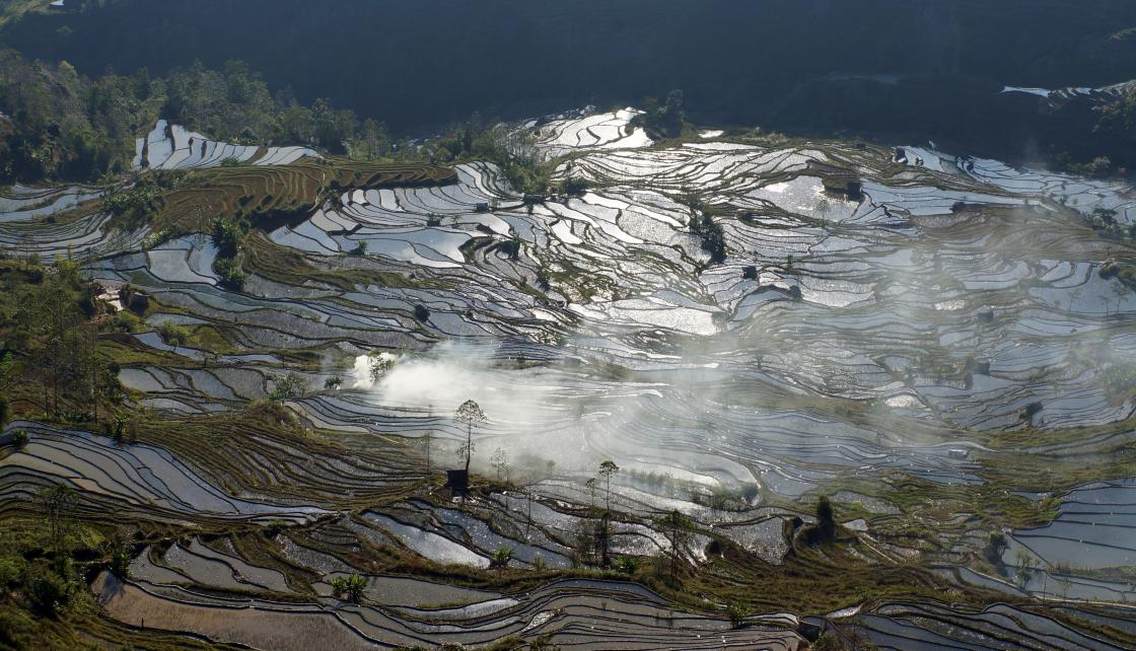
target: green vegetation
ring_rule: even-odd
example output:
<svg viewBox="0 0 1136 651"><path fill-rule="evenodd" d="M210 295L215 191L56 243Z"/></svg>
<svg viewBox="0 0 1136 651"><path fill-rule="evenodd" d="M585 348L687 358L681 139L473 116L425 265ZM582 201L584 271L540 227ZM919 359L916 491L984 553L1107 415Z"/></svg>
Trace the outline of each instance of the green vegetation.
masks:
<svg viewBox="0 0 1136 651"><path fill-rule="evenodd" d="M475 448L472 438L473 428L487 421L487 416L477 403L472 400L467 400L458 407L455 413L455 421L466 426L467 430L467 439L458 452L459 457L464 457L466 473L468 473L471 460Z"/></svg>
<svg viewBox="0 0 1136 651"><path fill-rule="evenodd" d="M239 292L243 287L245 275L242 269L242 243L250 228L248 221L243 219L235 219L227 217L218 217L214 220L212 236L213 240L218 249L218 253L213 263L213 270L219 274L221 286Z"/></svg>
<svg viewBox="0 0 1136 651"><path fill-rule="evenodd" d="M658 138L676 138L682 135L687 126L685 108L685 96L682 90L675 89L671 91L661 104L656 98L647 98L643 104L645 112L633 119L632 125L644 127L651 136Z"/></svg>
<svg viewBox="0 0 1136 651"><path fill-rule="evenodd" d="M189 344L193 336L186 327L171 321L163 321L158 327L157 332L164 342L172 346L185 346Z"/></svg>
<svg viewBox="0 0 1136 651"><path fill-rule="evenodd" d="M291 372L281 377L276 377L271 380L273 387L269 394L269 400L276 403L301 398L306 394L307 387L303 375Z"/></svg>
<svg viewBox="0 0 1136 651"><path fill-rule="evenodd" d="M348 576L339 576L332 579L331 586L334 594L338 596L345 596L353 603L357 604L361 603L363 597L367 586L367 578L357 574L352 574Z"/></svg>
<svg viewBox="0 0 1136 651"><path fill-rule="evenodd" d="M223 225L228 232L221 234L226 244L237 243L239 250L245 243L237 231L260 228L266 230L305 218L324 200L336 200L344 187L367 188L430 185L452 180L455 173L451 169L418 163L353 162L341 159L326 160L306 160L287 166L254 166L224 167L175 173L147 173L143 178L155 177L160 193L142 212L154 231L168 237L188 233L216 233L219 219L229 221ZM128 212L115 222L125 226L137 226L140 222L128 218L132 213Z"/></svg>
<svg viewBox="0 0 1136 651"><path fill-rule="evenodd" d="M1111 258L1100 267L1099 273L1102 278L1116 278L1136 292L1136 264L1129 262L1122 262Z"/></svg>
<svg viewBox="0 0 1136 651"><path fill-rule="evenodd" d="M17 180L31 182L54 178L89 180L126 171L134 154L134 137L150 129L159 116L165 101L162 87L142 73L129 77L108 75L92 80L79 75L71 64L63 60L55 65L27 61L14 51L0 51L0 111L11 117L0 121L0 183Z"/></svg>
<svg viewBox="0 0 1136 651"><path fill-rule="evenodd" d="M606 510L610 513L611 507L611 480L612 476L619 472L619 468L612 460L605 460L600 464L599 471L599 475L604 478L605 482L606 496Z"/></svg>
<svg viewBox="0 0 1136 651"><path fill-rule="evenodd" d="M724 230L720 223L716 222L711 215L704 213L700 219L697 214L691 216L689 224L690 233L702 237L701 248L708 253L712 264L719 264L725 261L727 254L726 238Z"/></svg>
<svg viewBox="0 0 1136 651"><path fill-rule="evenodd" d="M112 327L106 307L95 299L98 287L81 278L77 264L65 260L48 267L29 261L0 260L0 347L4 361L0 379L9 416L43 414L76 422L100 421L100 414L115 408L121 395L116 370L103 347L101 334Z"/></svg>
<svg viewBox="0 0 1136 651"><path fill-rule="evenodd" d="M12 50L0 51L0 112L10 117L0 117L0 184L14 181L33 182L54 179L90 181L127 172L135 153L135 138L149 131L160 116L216 139L243 144L280 144L313 146L360 161L378 160L390 155L392 142L383 126L372 119L361 122L352 111L334 108L327 100L318 99L307 107L284 95L274 96L260 76L242 62L230 61L219 70L209 70L198 64L171 72L167 78L153 78L144 70L129 76L108 74L94 80L80 75L66 60L53 64L29 61ZM130 211L149 204L153 195L138 194L121 200ZM240 168L235 160L222 162L225 168Z"/></svg>
<svg viewBox="0 0 1136 651"><path fill-rule="evenodd" d="M12 438L12 445L17 449L21 449L26 446L29 440L29 437L26 431L27 430L20 429L13 431Z"/></svg>
<svg viewBox="0 0 1136 651"><path fill-rule="evenodd" d="M506 546L500 546L494 550L491 560L491 567L495 569L506 569L513 556L513 549Z"/></svg>
<svg viewBox="0 0 1136 651"><path fill-rule="evenodd" d="M135 225L146 223L159 207L159 201L163 193L176 187L177 176L166 173L155 173L138 178L133 184L115 188L103 197L103 209L126 224Z"/></svg>

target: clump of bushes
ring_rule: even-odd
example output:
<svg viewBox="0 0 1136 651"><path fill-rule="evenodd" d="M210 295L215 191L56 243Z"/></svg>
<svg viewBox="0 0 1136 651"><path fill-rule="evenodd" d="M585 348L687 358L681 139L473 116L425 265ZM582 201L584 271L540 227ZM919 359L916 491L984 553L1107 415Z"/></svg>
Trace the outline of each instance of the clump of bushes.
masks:
<svg viewBox="0 0 1136 651"><path fill-rule="evenodd" d="M269 400L275 403L281 402L302 397L306 390L306 382L302 376L293 372L289 372L286 376L273 378L269 381L273 383L273 388L269 395Z"/></svg>
<svg viewBox="0 0 1136 651"><path fill-rule="evenodd" d="M564 193L570 196L578 196L584 194L590 186L589 180L579 177L569 177L564 183Z"/></svg>
<svg viewBox="0 0 1136 651"><path fill-rule="evenodd" d="M23 449L29 443L29 436L26 430L18 429L13 433L12 444L18 450Z"/></svg>
<svg viewBox="0 0 1136 651"><path fill-rule="evenodd" d="M367 581L365 577L357 574L351 574L353 575L336 577L331 582L332 590L336 596L342 595L347 597L349 601L356 604L360 603L367 585Z"/></svg>
<svg viewBox="0 0 1136 651"><path fill-rule="evenodd" d="M245 279L245 274L242 267L242 245L244 238L250 230L250 226L246 220L227 217L217 217L213 223L212 240L219 250L212 269L218 274L221 286L236 291L242 291Z"/></svg>
<svg viewBox="0 0 1136 651"><path fill-rule="evenodd" d="M506 546L500 546L495 550L491 559L491 568L498 569L503 569L507 567L513 556L513 549Z"/></svg>
<svg viewBox="0 0 1136 651"><path fill-rule="evenodd" d="M70 601L72 593L72 586L60 576L46 571L29 572L25 582L25 593L28 598L34 612L42 616L54 618L67 606Z"/></svg>
<svg viewBox="0 0 1136 651"><path fill-rule="evenodd" d="M630 124L644 128L654 137L673 138L680 137L686 126L685 103L685 98L682 90L677 89L671 91L661 104L656 98L645 98L644 103L644 113L635 117Z"/></svg>
<svg viewBox="0 0 1136 651"><path fill-rule="evenodd" d="M157 332L164 342L172 346L184 346L188 344L191 338L191 334L187 328L171 321L164 321L159 326Z"/></svg>
<svg viewBox="0 0 1136 651"><path fill-rule="evenodd" d="M726 260L727 251L725 233L723 227L707 214L703 214L700 219L697 215L692 216L689 225L690 232L702 238L701 248L710 254L711 263L718 264Z"/></svg>

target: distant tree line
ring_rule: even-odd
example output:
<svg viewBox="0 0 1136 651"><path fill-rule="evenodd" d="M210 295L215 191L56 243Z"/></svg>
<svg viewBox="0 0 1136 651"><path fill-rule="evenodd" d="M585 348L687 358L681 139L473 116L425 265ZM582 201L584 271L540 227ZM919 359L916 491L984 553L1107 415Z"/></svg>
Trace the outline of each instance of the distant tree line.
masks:
<svg viewBox="0 0 1136 651"><path fill-rule="evenodd" d="M66 60L55 64L27 60L11 49L0 52L0 184L52 180L91 181L127 171L135 154L135 139L152 129L159 116L219 140L243 144L307 145L363 161L388 155L393 145L384 125L372 119L360 120L351 110L335 109L327 99L316 99L309 107L298 103L287 89L273 94L261 77L242 62L232 60L216 71L198 64L171 72L167 77L152 77L145 69L128 76L109 74L94 79L80 75Z"/></svg>

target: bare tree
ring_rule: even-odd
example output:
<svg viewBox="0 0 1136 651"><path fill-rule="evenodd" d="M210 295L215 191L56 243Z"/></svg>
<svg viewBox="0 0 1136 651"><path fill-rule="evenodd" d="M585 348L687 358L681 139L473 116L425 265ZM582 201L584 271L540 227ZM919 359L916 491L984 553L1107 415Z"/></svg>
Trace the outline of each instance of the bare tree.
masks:
<svg viewBox="0 0 1136 651"><path fill-rule="evenodd" d="M689 536L689 532L691 525L690 521L677 510L672 510L660 523L665 531L670 543L670 579L677 582L678 570Z"/></svg>
<svg viewBox="0 0 1136 651"><path fill-rule="evenodd" d="M497 448L493 457L493 464L496 470L498 481L508 481L509 464L508 459L508 453L502 448Z"/></svg>
<svg viewBox="0 0 1136 651"><path fill-rule="evenodd" d="M465 456L465 469L467 473L469 469L474 448L472 441L472 430L474 426L483 423L487 419L486 415L480 407L477 402L471 399L466 401L459 406L455 413L455 418L458 422L466 425L467 429L467 440L464 446L459 449L459 455Z"/></svg>
<svg viewBox="0 0 1136 651"><path fill-rule="evenodd" d="M54 549L57 553L62 551L66 537L70 532L73 525L73 518L78 496L74 489L64 484L56 484L41 490L40 495L44 515L48 523L51 540Z"/></svg>
<svg viewBox="0 0 1136 651"><path fill-rule="evenodd" d="M431 458L432 436L432 430L427 430L422 439L422 445L425 451L426 469L426 473L427 475L431 474Z"/></svg>

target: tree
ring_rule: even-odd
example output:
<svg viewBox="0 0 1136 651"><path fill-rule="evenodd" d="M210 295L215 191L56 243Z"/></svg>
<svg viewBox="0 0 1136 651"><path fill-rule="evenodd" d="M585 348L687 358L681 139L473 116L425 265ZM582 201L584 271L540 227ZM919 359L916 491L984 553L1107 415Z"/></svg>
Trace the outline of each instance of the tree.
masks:
<svg viewBox="0 0 1136 651"><path fill-rule="evenodd" d="M6 351L0 355L0 396L6 396L9 388L16 378L15 367L15 362L11 353ZM4 398L0 397L0 427L1 429L8 419L10 409L8 401Z"/></svg>
<svg viewBox="0 0 1136 651"><path fill-rule="evenodd" d="M61 578L45 571L41 571L28 577L26 581L27 587L26 592L33 608L36 612L44 616L54 618L70 602L71 589L69 584Z"/></svg>
<svg viewBox="0 0 1136 651"><path fill-rule="evenodd" d="M422 444L425 453L426 469L426 473L428 476L431 472L431 459L432 437L432 430L427 430L422 438Z"/></svg>
<svg viewBox="0 0 1136 651"><path fill-rule="evenodd" d="M508 454L503 448L497 448L493 457L493 464L496 470L497 476L497 480L501 482L504 477L504 481L508 481L508 473L509 469Z"/></svg>
<svg viewBox="0 0 1136 651"><path fill-rule="evenodd" d="M818 540L823 543L835 541L836 527L833 508L829 499L825 496L821 496L817 504L816 510L817 522L816 529Z"/></svg>
<svg viewBox="0 0 1136 651"><path fill-rule="evenodd" d="M129 578L129 569L131 558L131 550L124 537L120 531L116 531L112 537L105 544L105 553L109 556L110 562L110 571L120 579L125 580Z"/></svg>
<svg viewBox="0 0 1136 651"><path fill-rule="evenodd" d="M384 125L372 119L368 119L363 122L360 132L348 142L347 148L349 157L354 160L363 161L368 161L381 158L389 152L390 146L390 138Z"/></svg>
<svg viewBox="0 0 1136 651"><path fill-rule="evenodd" d="M682 90L676 89L669 93L664 103L660 104L655 98L647 98L644 102L645 112L633 119L632 124L644 127L648 130L666 138L672 138L680 136L686 123L684 95Z"/></svg>
<svg viewBox="0 0 1136 651"><path fill-rule="evenodd" d="M49 526L49 534L54 551L59 555L64 550L66 538L73 528L73 517L78 500L78 496L75 490L69 486L62 484L55 484L40 491L40 499L43 512Z"/></svg>
<svg viewBox="0 0 1136 651"><path fill-rule="evenodd" d="M477 403L471 399L462 403L455 412L455 420L467 426L467 440L464 446L459 449L459 455L465 456L465 469L468 474L474 447L472 440L472 430L474 426L482 424L488 418Z"/></svg>
<svg viewBox="0 0 1136 651"><path fill-rule="evenodd" d="M678 569L682 561L684 552L689 536L691 525L690 521L677 510L673 510L658 523L664 531L670 544L670 577L673 582L678 580Z"/></svg>
<svg viewBox="0 0 1136 651"><path fill-rule="evenodd" d="M1029 583L1038 564L1032 555L1024 549L1018 549L1016 553L1017 566L1016 581L1020 589L1025 590Z"/></svg>
<svg viewBox="0 0 1136 651"><path fill-rule="evenodd" d="M611 460L605 460L600 465L599 474L604 477L606 486L606 510L610 513L611 485L611 477L619 471L619 467Z"/></svg>
<svg viewBox="0 0 1136 651"><path fill-rule="evenodd" d="M590 507L593 511L595 508L595 498L596 482L596 478L592 477L586 481L586 487L588 488L590 499Z"/></svg>
<svg viewBox="0 0 1136 651"><path fill-rule="evenodd" d="M269 380L274 386L268 397L273 402L281 402L302 397L306 390L306 383L304 377L294 372L290 372L282 377L274 377Z"/></svg>
<svg viewBox="0 0 1136 651"><path fill-rule="evenodd" d="M732 628L737 629L743 625L748 614L747 610L742 603L735 602L731 602L727 608L727 614L730 620Z"/></svg>
<svg viewBox="0 0 1136 651"><path fill-rule="evenodd" d="M368 356L369 372L369 376L372 384L378 384L385 375L394 367L395 361L395 357L387 353L381 353Z"/></svg>

